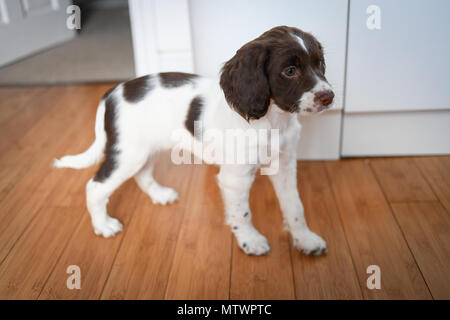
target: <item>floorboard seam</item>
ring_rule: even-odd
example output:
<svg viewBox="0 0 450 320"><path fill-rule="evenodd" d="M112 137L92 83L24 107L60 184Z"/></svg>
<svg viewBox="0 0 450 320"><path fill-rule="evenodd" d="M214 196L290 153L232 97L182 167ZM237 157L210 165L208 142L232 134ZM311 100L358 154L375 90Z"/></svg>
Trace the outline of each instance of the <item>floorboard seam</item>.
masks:
<svg viewBox="0 0 450 320"><path fill-rule="evenodd" d="M123 228L122 238L121 239L117 249L111 262L111 265L108 272L107 277L106 277L99 295L97 299L102 301L102 297L107 284L109 280L117 257L121 249L123 243L127 234L128 234L128 229L130 228ZM133 208L133 211L130 218L127 223L129 227L130 226L135 215L136 209L138 204L141 200L143 196L142 194L138 196L138 197ZM139 192L141 191L139 188Z"/></svg>
<svg viewBox="0 0 450 320"><path fill-rule="evenodd" d="M323 165L323 170L324 170L327 177L328 182L329 186L331 189L336 207L338 214L339 219L344 236L346 241L347 249L350 255L356 278L357 278L360 291L361 295L361 299L366 299L367 301L367 297L364 295L364 291L363 288L361 284L362 283L358 273L353 254L351 247L348 241L347 233L346 232L341 214L341 211L338 205L337 196L334 190L330 175L329 174L325 164L322 161Z"/></svg>
<svg viewBox="0 0 450 320"><path fill-rule="evenodd" d="M369 164L370 169L374 177L377 184L380 189L384 199L388 205L390 211L399 229L404 240L413 259L420 273L425 284L432 299L434 299L428 284L419 265L413 252L400 224L398 220L390 202L389 202L384 190L372 166L372 164Z"/></svg>
<svg viewBox="0 0 450 320"><path fill-rule="evenodd" d="M442 202L440 198L437 194L434 187L433 183L429 180L427 174L426 176L421 167L421 166L418 165L416 161L417 157L413 157L414 166L416 167L421 175L424 179L428 186L429 186L433 193L436 198L445 209L445 210L449 216L450 214L450 212Z"/></svg>
<svg viewBox="0 0 450 320"><path fill-rule="evenodd" d="M71 235L66 242L61 252L56 260L54 265L48 275L36 299L38 301L43 292L48 281L53 273L61 258L68 246L71 240L75 234L81 223L83 216L81 213L80 216L78 219L78 224L77 222L76 227L74 230Z"/></svg>
<svg viewBox="0 0 450 320"><path fill-rule="evenodd" d="M169 273L167 277L166 284L164 290L163 299L168 301L167 296L167 291L170 278L171 274L172 274L173 266L176 255L179 240L181 231L182 231L183 222L185 221L186 214L186 210L188 210L187 206L183 208L182 212L182 216L179 229L176 237L174 250L172 259L171 260L169 268ZM191 169L191 173L189 176L190 179L186 179L185 181L192 181L195 169L193 169L192 171ZM187 193L186 199L189 199L190 194L192 189L187 189L189 190Z"/></svg>

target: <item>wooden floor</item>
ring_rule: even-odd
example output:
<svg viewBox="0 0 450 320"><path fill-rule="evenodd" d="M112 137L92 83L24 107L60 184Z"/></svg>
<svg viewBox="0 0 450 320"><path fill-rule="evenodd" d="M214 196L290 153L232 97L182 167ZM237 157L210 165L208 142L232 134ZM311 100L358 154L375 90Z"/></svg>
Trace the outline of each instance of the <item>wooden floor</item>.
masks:
<svg viewBox="0 0 450 320"><path fill-rule="evenodd" d="M299 162L298 179L307 219L312 230L324 237L329 246L329 254L320 258L307 257L294 250L289 236L282 228L282 220L278 202L267 177L258 176L250 194L255 225L271 242L271 254L263 257L246 256L237 246L228 227L224 226L223 205L215 179L218 169L213 166L195 165L173 166L165 154L160 160L156 174L160 182L178 189L181 200L170 206L153 205L148 197L139 190L133 181L128 181L111 197L108 211L123 222L125 230L113 239L104 239L94 235L85 205L85 183L94 175L96 167L80 171L50 168L52 158L83 151L94 139L93 127L96 106L102 95L111 85L2 88L0 94L0 298L5 299L393 299L450 299L450 157L429 157L354 159L326 162ZM69 265L78 265L81 270L81 290L69 290L66 286ZM366 285L369 265L378 265L381 270L381 290L369 290Z"/></svg>

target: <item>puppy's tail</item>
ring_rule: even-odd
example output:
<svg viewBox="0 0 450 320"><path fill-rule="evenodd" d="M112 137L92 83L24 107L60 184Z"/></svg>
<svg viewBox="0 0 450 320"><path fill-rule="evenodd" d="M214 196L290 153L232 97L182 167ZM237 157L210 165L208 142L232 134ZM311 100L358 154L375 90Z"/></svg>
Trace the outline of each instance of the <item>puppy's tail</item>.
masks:
<svg viewBox="0 0 450 320"><path fill-rule="evenodd" d="M65 156L60 159L54 159L53 166L57 168L70 168L79 169L86 168L95 164L99 162L102 158L104 154L105 147L107 139L106 133L104 127L105 105L104 98L100 103L98 107L96 115L95 130L95 140L93 144L84 152L80 154L76 155L71 155Z"/></svg>

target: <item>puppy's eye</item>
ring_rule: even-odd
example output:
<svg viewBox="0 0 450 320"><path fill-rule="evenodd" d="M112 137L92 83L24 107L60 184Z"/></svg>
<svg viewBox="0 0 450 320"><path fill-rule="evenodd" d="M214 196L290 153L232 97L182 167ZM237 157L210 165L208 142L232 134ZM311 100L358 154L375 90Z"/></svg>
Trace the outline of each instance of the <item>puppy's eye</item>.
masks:
<svg viewBox="0 0 450 320"><path fill-rule="evenodd" d="M283 71L283 75L285 75L285 76L290 78L296 76L298 73L298 71L296 67L294 66L290 66L286 68Z"/></svg>

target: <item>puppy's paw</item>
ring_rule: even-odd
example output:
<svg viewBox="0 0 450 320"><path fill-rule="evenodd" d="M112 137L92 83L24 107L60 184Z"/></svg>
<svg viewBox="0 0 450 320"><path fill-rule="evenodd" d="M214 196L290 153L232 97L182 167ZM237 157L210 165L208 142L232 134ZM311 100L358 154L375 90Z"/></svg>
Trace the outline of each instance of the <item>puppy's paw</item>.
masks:
<svg viewBox="0 0 450 320"><path fill-rule="evenodd" d="M295 248L306 255L320 256L327 253L327 245L325 241L319 236L311 231L308 231L294 236L294 244Z"/></svg>
<svg viewBox="0 0 450 320"><path fill-rule="evenodd" d="M158 188L153 188L149 193L153 203L156 204L166 205L174 202L178 199L179 195L178 194L174 189L168 187L160 186L156 187Z"/></svg>
<svg viewBox="0 0 450 320"><path fill-rule="evenodd" d="M251 255L256 255L256 256L268 254L270 251L270 246L268 240L254 228L243 231L242 229L239 233L235 233L239 246L246 254Z"/></svg>
<svg viewBox="0 0 450 320"><path fill-rule="evenodd" d="M123 227L119 220L116 219L108 216L105 221L104 221L100 223L99 222L93 223L94 231L96 235L100 235L106 238L112 237L114 236L121 231L122 231Z"/></svg>

